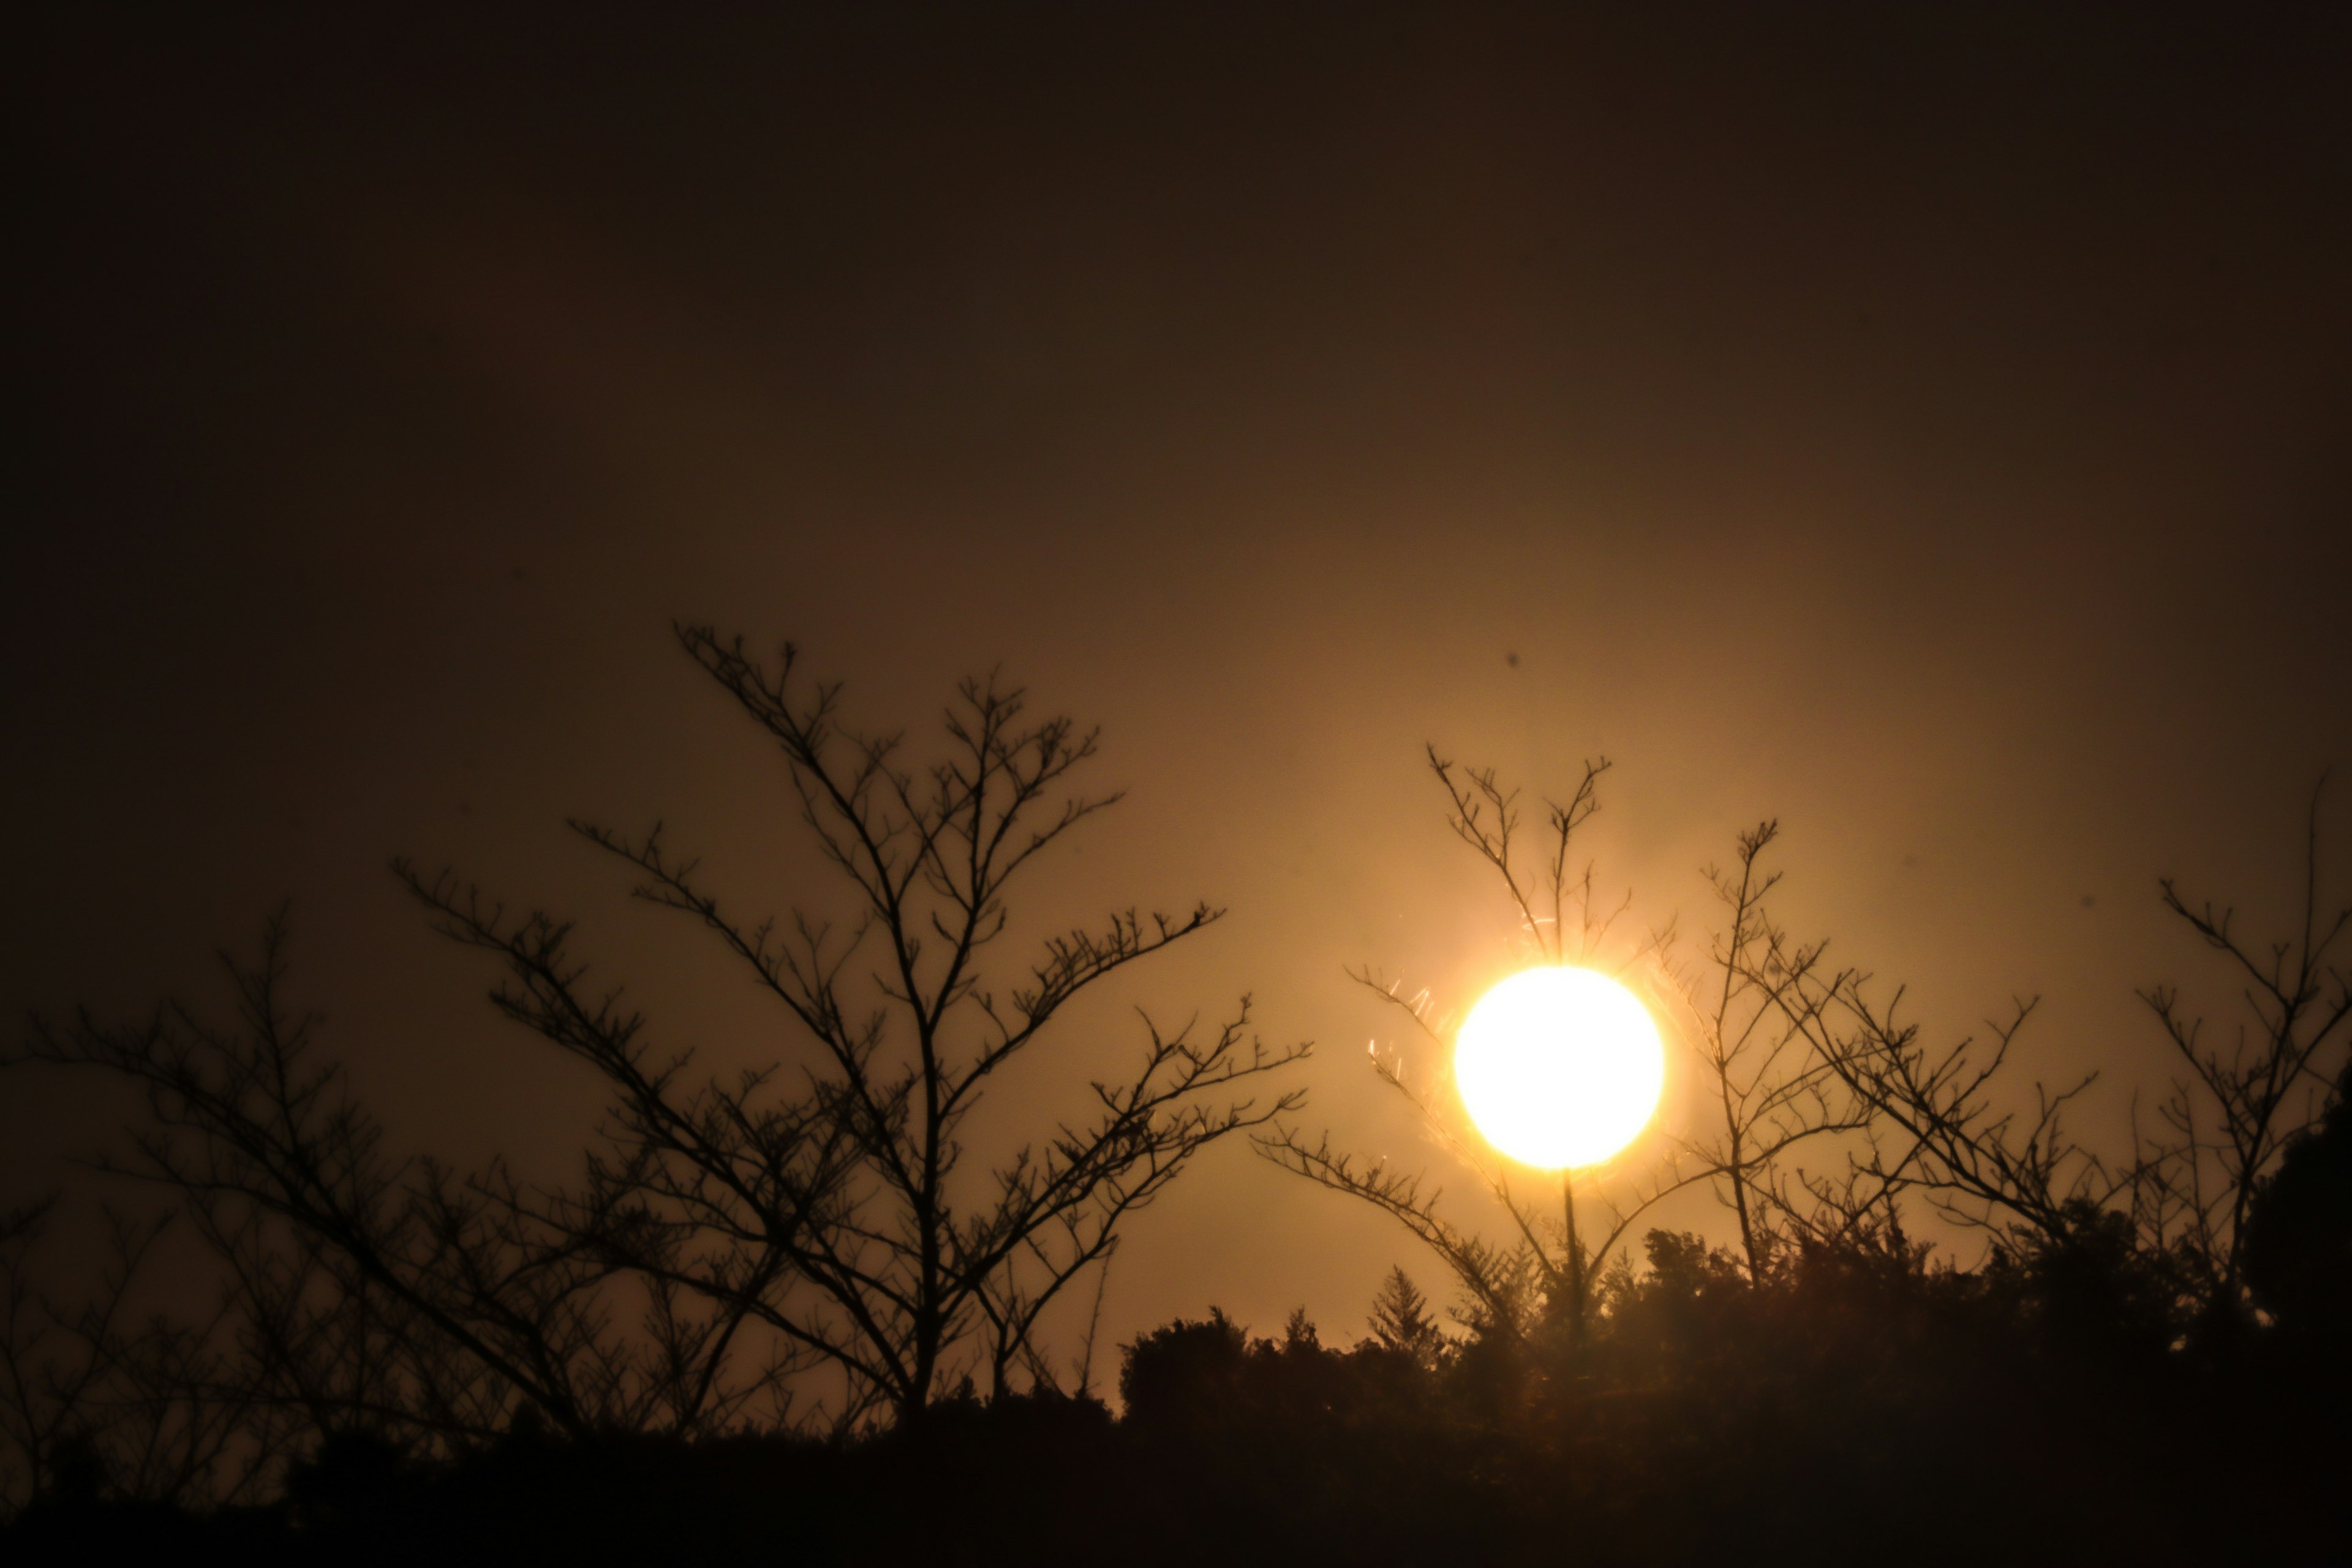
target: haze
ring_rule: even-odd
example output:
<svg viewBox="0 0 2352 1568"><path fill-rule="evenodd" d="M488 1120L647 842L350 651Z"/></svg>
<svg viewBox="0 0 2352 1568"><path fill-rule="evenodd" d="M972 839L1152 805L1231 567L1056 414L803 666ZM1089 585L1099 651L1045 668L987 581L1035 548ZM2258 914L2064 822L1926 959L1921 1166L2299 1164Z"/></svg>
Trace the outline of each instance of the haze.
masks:
<svg viewBox="0 0 2352 1568"><path fill-rule="evenodd" d="M1463 1005L1514 963L1509 917L1445 826L1420 746L1558 792L1589 754L1615 759L1593 832L1601 883L1700 935L1711 910L1697 869L1761 816L1783 819L1790 913L1914 994L1944 1033L2039 991L2033 1077L2106 1072L2093 1126L2164 1065L2134 985L2212 976L2153 902L2157 875L2273 913L2293 894L2305 802L2333 763L2335 843L2350 831L2352 164L2343 26L1977 7L1896 19L1867 7L1780 20L1727 6L1612 21L1540 14L883 12L709 22L654 44L600 21L247 24L176 34L86 13L47 20L12 69L34 200L16 308L36 413L8 591L6 997L21 1008L138 1011L292 900L297 984L404 1142L461 1158L568 1159L596 1089L481 1006L487 976L435 940L383 867L396 850L583 919L583 941L678 1040L749 1060L781 1037L755 997L569 838L564 816L669 825L748 900L784 906L801 873L780 769L669 640L674 616L797 642L877 727L926 726L958 676L999 666L1045 706L1104 724L1099 781L1132 794L1048 871L1020 916L1039 931L1127 905L1230 904L1229 921L1080 1025L1061 1063L1131 1049L1128 1001L1216 1015L1251 990L1268 1040L1318 1039L1307 1121L1396 1159L1440 1160L1362 1068L1365 1041L1396 1036L1340 971L1369 961ZM1294 1306L1349 1324L1407 1244L1381 1218L1224 1147L1131 1227L1105 1308L1115 1336L1215 1303L1265 1329ZM104 1134L113 1108L11 1090L0 1117L6 1180L27 1188Z"/></svg>

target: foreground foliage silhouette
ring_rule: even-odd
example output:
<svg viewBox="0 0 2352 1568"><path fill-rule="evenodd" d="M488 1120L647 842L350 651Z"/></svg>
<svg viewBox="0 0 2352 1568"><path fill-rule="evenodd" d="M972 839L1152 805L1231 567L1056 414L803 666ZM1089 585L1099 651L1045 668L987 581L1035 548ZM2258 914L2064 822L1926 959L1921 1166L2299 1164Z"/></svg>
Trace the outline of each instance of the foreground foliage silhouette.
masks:
<svg viewBox="0 0 2352 1568"><path fill-rule="evenodd" d="M459 1459L412 1460L382 1438L339 1437L298 1469L281 1503L211 1519L59 1498L26 1511L9 1534L31 1552L113 1540L165 1549L234 1542L255 1562L586 1561L719 1552L784 1563L1402 1561L1424 1552L1492 1562L2315 1562L2337 1546L2347 1300L2326 1300L2327 1333L2259 1340L2227 1358L2182 1358L2149 1331L2137 1304L2163 1290L2128 1247L2041 1247L1966 1272L1865 1246L1799 1249L1760 1283L1697 1237L1652 1230L1643 1268L1612 1273L1581 1346L1492 1335L1444 1339L1393 1278L1373 1311L1374 1332L1340 1349L1297 1313L1278 1338L1255 1337L1223 1313L1171 1322L1125 1348L1120 1419L1093 1399L1049 1393L940 1402L919 1422L848 1444L789 1437L563 1436L529 1421ZM2343 1122L2311 1141L2340 1170ZM2338 1176L2334 1224L2352 1210Z"/></svg>

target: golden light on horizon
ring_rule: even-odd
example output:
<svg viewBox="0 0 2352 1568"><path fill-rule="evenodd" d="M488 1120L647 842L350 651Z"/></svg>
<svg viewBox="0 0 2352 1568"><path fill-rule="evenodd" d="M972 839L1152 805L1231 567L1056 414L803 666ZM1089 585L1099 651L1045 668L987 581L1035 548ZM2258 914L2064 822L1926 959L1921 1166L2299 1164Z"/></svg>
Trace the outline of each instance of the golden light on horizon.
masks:
<svg viewBox="0 0 2352 1568"><path fill-rule="evenodd" d="M1663 1087L1664 1055L1657 1027L1645 1006L1625 986L1596 971L1547 966L1524 971L1495 985L1475 1005L1456 1037L1455 1074L1464 1102L1480 1132L1505 1155L1530 1165L1554 1170L1599 1163L1621 1151L1643 1129L1655 1110Z"/></svg>

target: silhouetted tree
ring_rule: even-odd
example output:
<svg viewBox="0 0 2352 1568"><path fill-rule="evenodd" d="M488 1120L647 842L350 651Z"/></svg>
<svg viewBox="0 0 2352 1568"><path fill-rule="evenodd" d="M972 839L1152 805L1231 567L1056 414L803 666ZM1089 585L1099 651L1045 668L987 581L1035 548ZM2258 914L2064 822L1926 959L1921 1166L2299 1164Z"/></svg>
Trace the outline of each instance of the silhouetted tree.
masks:
<svg viewBox="0 0 2352 1568"><path fill-rule="evenodd" d="M2317 1125L2328 1108L2333 1056L2352 1037L2352 974L2331 955L2352 924L2352 903L2329 913L2321 908L2318 818L2326 778L2314 790L2307 815L2299 921L2290 935L2257 949L2234 931L2234 910L2204 901L2192 907L2171 877L2160 881L2163 905L2234 970L2248 1019L2225 1050L2206 1044L2205 1018L2189 1014L2176 985L2155 985L2141 993L2187 1070L2160 1110L2168 1130L2143 1165L2143 1214L2158 1244L2177 1244L2194 1263L2216 1308L2233 1312L2242 1307L2250 1213L2263 1184L2300 1135Z"/></svg>
<svg viewBox="0 0 2352 1568"><path fill-rule="evenodd" d="M2352 1369L2352 1063L2339 1073L2333 1103L2318 1124L2293 1138L2250 1204L2241 1249L2243 1273L2258 1304L2275 1318L2281 1336L2295 1348L2321 1352L2343 1369Z"/></svg>
<svg viewBox="0 0 2352 1568"><path fill-rule="evenodd" d="M1708 867L1705 875L1728 914L1728 928L1713 939L1707 966L1676 975L1718 1118L1717 1131L1685 1143L1685 1154L1734 1215L1749 1278L1761 1279L1769 1270L1784 1224L1817 1241L1843 1241L1878 1213L1893 1217L1892 1198L1904 1179L1906 1162L1886 1165L1874 1142L1868 1163L1851 1157L1842 1180L1796 1172L1793 1183L1783 1163L1807 1142L1846 1132L1872 1132L1874 1117L1818 1052L1807 1025L1817 1024L1817 991L1826 943L1794 944L1769 915L1768 900L1780 875L1762 869L1762 857L1780 834L1776 820L1738 835L1736 872Z"/></svg>
<svg viewBox="0 0 2352 1568"><path fill-rule="evenodd" d="M1859 970L1832 970L1817 961L1795 967L1769 944L1742 970L1864 1110L1872 1159L1854 1163L1842 1190L1811 1183L1820 1215L1874 1216L1864 1228L1901 1244L1900 1193L1917 1191L1944 1219L1992 1233L1997 1268L2030 1283L2057 1321L2085 1313L2105 1319L2107 1334L2147 1342L2172 1336L2183 1308L2194 1305L2210 1328L2241 1321L2245 1306L2243 1250L2252 1204L2285 1152L2332 1103L2327 1079L2352 1030L2352 984L2330 956L2352 921L2352 905L2327 915L2320 909L2317 792L2308 816L2298 930L2259 952L2235 935L2231 911L2189 903L2170 878L2160 882L2163 905L2237 970L2252 1024L2227 1051L2211 1048L2172 984L2141 992L2188 1069L2160 1110L2168 1133L2142 1141L2129 1160L2108 1160L2071 1135L2064 1113L2097 1078L2090 1073L2054 1091L2037 1080L2024 1110L2008 1065L2035 1002L2019 999L1982 1045L1974 1037L1933 1048L1900 1013L1903 990L1882 993Z"/></svg>
<svg viewBox="0 0 2352 1568"><path fill-rule="evenodd" d="M132 1299L152 1284L150 1260L173 1215L139 1223L108 1211L103 1260L94 1292L68 1305L38 1278L36 1254L55 1207L54 1200L0 1216L0 1511L44 1500L114 1499L184 1507L254 1501L273 1480L289 1433L288 1421L260 1400L230 1341L230 1303L194 1322L142 1312Z"/></svg>
<svg viewBox="0 0 2352 1568"><path fill-rule="evenodd" d="M1203 1147L1300 1104L1296 1089L1265 1102L1220 1097L1305 1056L1306 1046L1271 1052L1246 1035L1247 1004L1222 1027L1165 1031L1151 1022L1131 1077L1094 1082L1092 1119L1053 1128L985 1174L963 1173L963 1129L994 1075L1037 1044L1064 1006L1117 972L1208 927L1223 911L1202 903L1180 917L1117 910L1099 926L1067 931L1012 974L986 968L1016 879L1066 833L1120 797L1071 793L1070 777L1096 756L1097 734L1063 717L1029 720L1023 691L967 680L945 715L946 753L926 765L905 761L902 732L864 733L844 723L838 683L803 688L791 645L773 669L706 626L678 626L679 644L779 748L805 826L848 897L845 921L812 907L745 918L726 908L656 826L639 838L586 821L573 828L638 873L637 897L702 924L799 1029L812 1054L724 1078L694 1079L688 1054L660 1049L614 992L590 988L564 924L540 911L516 918L454 878L399 869L449 937L502 961L496 1006L598 1073L614 1096L577 1237L583 1248L761 1322L845 1377L845 1422L882 1405L908 1418L975 1372L1003 1394L1017 1373L1042 1387L1055 1380L1036 1340L1041 1316L1083 1270L1108 1261L1124 1218L1157 1195Z"/></svg>
<svg viewBox="0 0 2352 1568"><path fill-rule="evenodd" d="M1249 1347L1246 1331L1214 1306L1205 1320L1177 1319L1142 1335L1123 1350L1118 1388L1127 1418L1143 1427L1192 1428L1229 1415L1236 1409Z"/></svg>
<svg viewBox="0 0 2352 1568"><path fill-rule="evenodd" d="M315 1018L285 1004L287 927L282 912L270 921L257 963L224 959L238 999L236 1023L223 1026L176 1002L135 1024L105 1024L85 1010L63 1026L35 1019L25 1053L29 1059L117 1074L143 1090L147 1120L104 1168L169 1190L227 1278L227 1323L242 1352L238 1397L301 1415L320 1433L353 1426L437 1441L486 1439L526 1405L572 1434L656 1424L692 1429L751 1395L751 1387L719 1387L715 1374L725 1343L670 1313L657 1291L641 1333L620 1332L608 1289L618 1265L577 1241L579 1203L543 1204L499 1165L464 1176L430 1159L388 1153L380 1122L352 1096L342 1067L319 1052Z"/></svg>
<svg viewBox="0 0 2352 1568"><path fill-rule="evenodd" d="M1500 1246L1463 1231L1437 1211L1444 1189L1335 1148L1328 1132L1310 1144L1296 1128L1280 1125L1255 1140L1258 1153L1294 1173L1373 1205L1398 1220L1445 1263L1465 1292L1470 1321L1481 1332L1521 1339L1542 1324L1557 1324L1571 1346L1585 1338L1599 1272L1643 1211L1704 1173L1681 1174L1673 1170L1619 1196L1583 1184L1601 1223L1579 1226L1579 1184L1570 1171L1559 1173L1557 1206L1528 1197L1525 1177L1515 1183L1509 1165L1475 1140L1463 1138L1430 1090L1409 1082L1400 1060L1372 1051L1372 1066L1383 1080L1411 1101L1439 1142L1475 1173L1512 1222L1514 1239ZM1605 910L1595 903L1593 867L1570 868L1573 837L1598 809L1598 782L1610 765L1605 758L1589 762L1567 804L1547 803L1548 835L1531 864L1521 851L1517 792L1501 786L1494 771L1459 768L1430 746L1426 763L1448 797L1447 826L1501 879L1537 962L1557 965L1610 957L1621 973L1670 945L1671 931L1652 931L1628 952L1610 952L1612 933L1631 899ZM1364 967L1349 976L1406 1016L1444 1060L1452 1019L1436 1014L1426 989L1406 997L1398 984Z"/></svg>
<svg viewBox="0 0 2352 1568"><path fill-rule="evenodd" d="M1446 1335L1429 1312L1427 1299L1401 1265L1391 1268L1374 1300L1369 1321L1372 1342L1424 1368L1433 1368L1443 1357L1446 1347Z"/></svg>
<svg viewBox="0 0 2352 1568"><path fill-rule="evenodd" d="M2020 1327L2031 1332L2046 1351L2083 1367L2134 1358L2150 1362L2169 1350L2179 1331L2180 1283L2170 1254L2144 1251L2129 1212L2078 1199L2059 1232L2022 1228L1995 1245L1982 1272L1989 1289L2008 1293Z"/></svg>

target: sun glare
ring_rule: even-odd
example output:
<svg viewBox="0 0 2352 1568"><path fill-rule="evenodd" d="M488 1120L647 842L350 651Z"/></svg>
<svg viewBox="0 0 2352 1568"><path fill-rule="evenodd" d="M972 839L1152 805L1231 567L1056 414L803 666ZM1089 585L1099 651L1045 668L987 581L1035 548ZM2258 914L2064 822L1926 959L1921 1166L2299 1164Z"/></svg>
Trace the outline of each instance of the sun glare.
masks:
<svg viewBox="0 0 2352 1568"><path fill-rule="evenodd" d="M1659 1100L1664 1077L1664 1049L1657 1027L1644 1005L1626 987L1594 971L1570 967L1541 967L1523 972L1498 984L1479 1001L1458 1033L1455 1075L1465 1106L1482 1134L1504 1154L1533 1166L1558 1169L1599 1163L1621 1151L1647 1124Z"/></svg>

